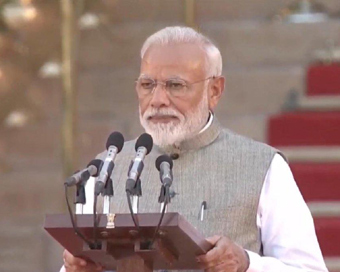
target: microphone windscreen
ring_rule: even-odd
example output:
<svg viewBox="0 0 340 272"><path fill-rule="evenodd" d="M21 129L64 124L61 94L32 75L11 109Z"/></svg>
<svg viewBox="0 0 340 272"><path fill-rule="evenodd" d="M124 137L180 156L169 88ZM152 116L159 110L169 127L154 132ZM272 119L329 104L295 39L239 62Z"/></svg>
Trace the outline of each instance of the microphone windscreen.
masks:
<svg viewBox="0 0 340 272"><path fill-rule="evenodd" d="M173 166L173 160L167 155L162 155L160 156L156 159L155 165L158 170L159 171L160 171L160 167L163 162L165 162L169 163L170 167L171 170Z"/></svg>
<svg viewBox="0 0 340 272"><path fill-rule="evenodd" d="M108 138L106 145L106 149L107 149L111 146L116 146L118 150L118 154L120 152L123 147L124 143L124 139L123 135L119 132L112 132Z"/></svg>
<svg viewBox="0 0 340 272"><path fill-rule="evenodd" d="M93 167L94 165L97 169L97 174L93 176L96 177L97 177L100 171L103 164L103 161L99 159L95 159L91 161L87 166L87 168L92 165Z"/></svg>
<svg viewBox="0 0 340 272"><path fill-rule="evenodd" d="M147 154L149 154L152 149L153 145L153 140L151 136L152 135L146 134L148 133L143 133L137 140L135 146L135 150L137 151L139 147L145 147L147 150Z"/></svg>

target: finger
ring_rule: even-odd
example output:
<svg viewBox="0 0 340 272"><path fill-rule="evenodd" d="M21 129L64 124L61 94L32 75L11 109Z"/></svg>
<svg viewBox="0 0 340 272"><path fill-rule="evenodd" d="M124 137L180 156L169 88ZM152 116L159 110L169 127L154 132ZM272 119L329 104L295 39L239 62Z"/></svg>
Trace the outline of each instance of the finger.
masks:
<svg viewBox="0 0 340 272"><path fill-rule="evenodd" d="M222 236L215 235L214 236L206 238L207 241L213 245L215 245L217 242L221 237Z"/></svg>
<svg viewBox="0 0 340 272"><path fill-rule="evenodd" d="M102 266L91 263L90 263L83 267L76 265L67 266L65 265L66 272L80 272L78 271L84 272L88 272L103 271L103 267Z"/></svg>
<svg viewBox="0 0 340 272"><path fill-rule="evenodd" d="M224 237L220 237L215 244L214 248L209 251L204 255L199 256L199 261L203 263L211 263L215 264L221 261L218 260L221 258L222 258L223 254L225 253L227 249L229 244L229 240L228 239Z"/></svg>
<svg viewBox="0 0 340 272"><path fill-rule="evenodd" d="M64 251L63 255L64 261L64 263L68 265L69 266L80 266L85 267L87 264L88 263L84 260L80 258L74 257L69 251L65 250Z"/></svg>
<svg viewBox="0 0 340 272"><path fill-rule="evenodd" d="M214 248L207 253L208 254L202 255L197 257L197 262L200 264L201 268L206 269L215 265L219 262L220 256L219 249L215 247Z"/></svg>
<svg viewBox="0 0 340 272"><path fill-rule="evenodd" d="M95 271L103 271L104 269L104 267L100 265L97 264L95 269L97 270Z"/></svg>
<svg viewBox="0 0 340 272"><path fill-rule="evenodd" d="M211 267L205 270L205 272L221 272L230 271L235 272L232 270L230 270L228 266L224 263L220 263L213 267ZM236 272L236 270L234 271Z"/></svg>
<svg viewBox="0 0 340 272"><path fill-rule="evenodd" d="M205 271L210 270L208 269L212 269L212 271L215 271L213 270L215 267L219 267L223 262L223 259L221 258L217 258L215 259L207 262L203 262L199 263L199 268L204 270Z"/></svg>
<svg viewBox="0 0 340 272"><path fill-rule="evenodd" d="M99 271L103 271L103 267L101 265L97 264L90 263L92 264L88 264L86 267L86 270L83 271L82 269L82 272L90 272Z"/></svg>

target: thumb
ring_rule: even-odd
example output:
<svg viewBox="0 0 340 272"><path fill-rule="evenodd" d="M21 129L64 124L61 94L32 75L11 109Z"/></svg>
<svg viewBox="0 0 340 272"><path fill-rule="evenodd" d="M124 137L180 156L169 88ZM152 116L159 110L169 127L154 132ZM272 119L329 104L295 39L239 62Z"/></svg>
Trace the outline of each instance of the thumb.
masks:
<svg viewBox="0 0 340 272"><path fill-rule="evenodd" d="M214 246L221 237L222 236L215 235L214 236L206 238L206 242L207 241L213 245Z"/></svg>

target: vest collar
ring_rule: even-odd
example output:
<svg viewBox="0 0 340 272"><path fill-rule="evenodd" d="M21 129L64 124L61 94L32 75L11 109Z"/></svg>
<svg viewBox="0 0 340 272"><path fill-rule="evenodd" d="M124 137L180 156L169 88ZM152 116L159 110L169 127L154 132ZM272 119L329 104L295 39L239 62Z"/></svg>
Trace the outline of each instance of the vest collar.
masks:
<svg viewBox="0 0 340 272"><path fill-rule="evenodd" d="M209 127L206 127L198 134L193 137L182 142L178 145L173 145L164 147L154 146L163 153L172 154L170 155L176 154L180 155L179 154L192 150L196 150L208 145L212 143L218 136L221 130L221 126L219 122L216 117L212 114L211 114L207 126ZM212 124L208 125L210 122ZM211 122L210 118L212 118Z"/></svg>

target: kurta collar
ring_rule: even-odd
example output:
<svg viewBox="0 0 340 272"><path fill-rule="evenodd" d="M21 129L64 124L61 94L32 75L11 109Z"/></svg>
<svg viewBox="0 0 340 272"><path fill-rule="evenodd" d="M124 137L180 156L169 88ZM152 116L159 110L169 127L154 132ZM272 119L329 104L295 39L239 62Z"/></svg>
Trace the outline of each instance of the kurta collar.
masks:
<svg viewBox="0 0 340 272"><path fill-rule="evenodd" d="M206 126L202 129L200 133L189 139L182 142L178 145L174 145L165 147L161 147L155 146L157 148L161 151L171 155L174 154L178 154L192 150L196 150L208 145L212 143L218 136L221 130L221 126L219 122L216 117L211 112L211 115L208 121Z"/></svg>

